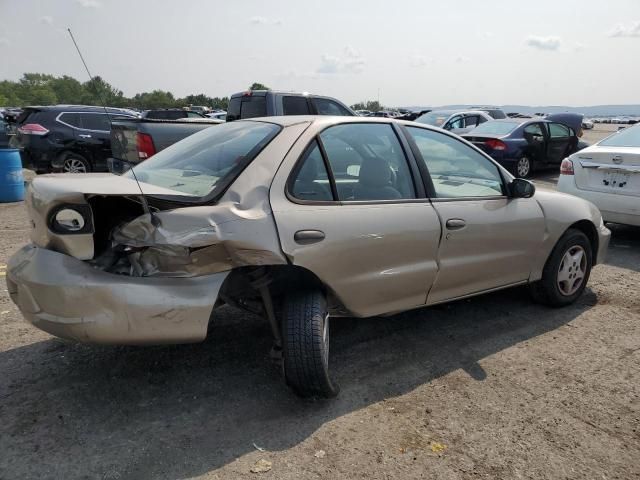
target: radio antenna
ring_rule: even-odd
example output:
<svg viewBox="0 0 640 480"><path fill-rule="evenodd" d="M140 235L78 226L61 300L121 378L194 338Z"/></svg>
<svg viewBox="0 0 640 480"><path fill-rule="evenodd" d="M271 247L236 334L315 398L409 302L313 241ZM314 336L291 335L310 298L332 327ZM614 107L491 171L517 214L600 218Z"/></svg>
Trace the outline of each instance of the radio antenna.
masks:
<svg viewBox="0 0 640 480"><path fill-rule="evenodd" d="M135 173L133 166L131 166L129 170L131 172L140 192L141 196L140 197L144 213L149 214L152 222L155 226L154 218L155 219L150 209L144 193ZM91 73L78 45L70 28L66 28L82 62L91 82L93 82L94 78ZM111 126L112 121L112 117L106 106L106 102L100 90L96 88L97 95L108 118Z"/></svg>

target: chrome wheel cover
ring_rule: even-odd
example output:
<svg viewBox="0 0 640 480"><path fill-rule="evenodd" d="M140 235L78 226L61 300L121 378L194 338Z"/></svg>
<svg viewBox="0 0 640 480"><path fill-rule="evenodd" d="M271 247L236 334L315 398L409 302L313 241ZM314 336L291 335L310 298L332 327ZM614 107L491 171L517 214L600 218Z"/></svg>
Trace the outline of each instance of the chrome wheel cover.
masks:
<svg viewBox="0 0 640 480"><path fill-rule="evenodd" d="M561 294L565 296L572 296L582 285L586 276L587 262L586 253L583 247L578 245L574 245L567 250L562 258L557 275L557 285Z"/></svg>

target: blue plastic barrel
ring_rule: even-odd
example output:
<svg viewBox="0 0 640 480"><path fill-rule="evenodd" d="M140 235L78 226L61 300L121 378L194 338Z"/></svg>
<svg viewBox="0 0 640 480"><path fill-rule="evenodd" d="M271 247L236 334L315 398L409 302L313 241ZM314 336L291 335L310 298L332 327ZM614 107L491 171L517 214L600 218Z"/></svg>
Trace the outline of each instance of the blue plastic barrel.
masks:
<svg viewBox="0 0 640 480"><path fill-rule="evenodd" d="M24 181L22 171L22 164L19 150L15 149L0 149L0 203L15 202L24 200Z"/></svg>

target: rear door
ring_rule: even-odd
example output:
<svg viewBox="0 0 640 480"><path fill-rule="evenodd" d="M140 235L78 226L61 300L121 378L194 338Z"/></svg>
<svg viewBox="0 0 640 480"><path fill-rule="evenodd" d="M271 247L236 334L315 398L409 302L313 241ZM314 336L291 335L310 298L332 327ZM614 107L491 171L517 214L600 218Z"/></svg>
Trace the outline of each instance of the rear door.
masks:
<svg viewBox="0 0 640 480"><path fill-rule="evenodd" d="M303 96L296 96L288 95L282 97L282 107L283 115L309 115L311 112L308 98Z"/></svg>
<svg viewBox="0 0 640 480"><path fill-rule="evenodd" d="M546 161L546 152L547 146L545 132L543 124L540 122L535 122L524 127L523 132L524 138L527 143L527 153L535 163L544 162Z"/></svg>
<svg viewBox="0 0 640 480"><path fill-rule="evenodd" d="M438 253L439 272L428 296L428 304L438 303L472 294L525 282L529 279L535 255L544 237L545 227L543 214L535 198L509 198L506 194L506 185L498 167L490 160L463 142L447 134L417 127L406 127L407 132L413 138L416 155L431 183L432 203L444 227Z"/></svg>
<svg viewBox="0 0 640 480"><path fill-rule="evenodd" d="M353 113L346 108L335 101L327 98L317 97L312 97L311 102L316 111L315 113L319 115L349 116L353 116Z"/></svg>
<svg viewBox="0 0 640 480"><path fill-rule="evenodd" d="M424 194L424 188L418 180L418 171L394 125L382 122L374 123L355 123L332 125L322 131L307 131L287 155L272 184L270 198L283 250L292 263L314 272L355 316L368 316L404 310L424 305L427 292L437 273L436 255L441 231L437 214Z"/></svg>
<svg viewBox="0 0 640 480"><path fill-rule="evenodd" d="M546 126L548 135L546 150L546 160L548 163L559 164L567 155L571 141L572 135L571 129L565 125L558 123L550 122L542 124Z"/></svg>

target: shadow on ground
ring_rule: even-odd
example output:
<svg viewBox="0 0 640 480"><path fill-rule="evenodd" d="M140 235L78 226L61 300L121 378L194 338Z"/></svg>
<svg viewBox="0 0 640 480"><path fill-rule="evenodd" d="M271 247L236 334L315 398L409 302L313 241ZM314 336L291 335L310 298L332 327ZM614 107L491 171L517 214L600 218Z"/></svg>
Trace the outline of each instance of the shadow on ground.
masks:
<svg viewBox="0 0 640 480"><path fill-rule="evenodd" d="M596 297L589 289L577 304L557 311L531 304L525 289L515 289L386 318L333 320L332 329L332 369L342 390L338 398L328 401L300 400L285 388L277 370L266 360L270 344L267 322L224 307L208 341L197 345L143 348L83 346L52 339L1 353L0 424L1 478L134 478L182 478L200 475L223 466L254 449L254 443L272 452L287 449L305 440L327 422L387 398L401 395L459 368L480 382L488 375L477 362L490 355L564 325L596 303Z"/></svg>

